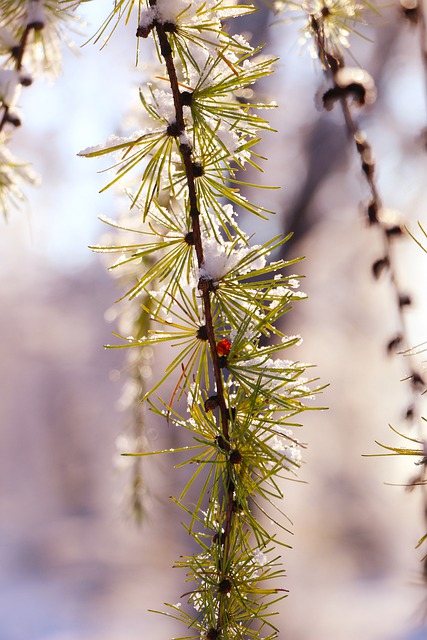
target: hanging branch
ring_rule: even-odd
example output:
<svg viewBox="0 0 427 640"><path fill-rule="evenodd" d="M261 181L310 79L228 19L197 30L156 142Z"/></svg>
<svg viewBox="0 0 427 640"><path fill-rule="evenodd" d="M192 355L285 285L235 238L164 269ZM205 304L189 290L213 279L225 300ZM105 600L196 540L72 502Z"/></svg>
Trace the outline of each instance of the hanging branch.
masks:
<svg viewBox="0 0 427 640"><path fill-rule="evenodd" d="M323 27L323 15L311 15L311 23L319 57L324 70L333 82L333 87L323 95L324 108L330 109L337 100L340 104L348 132L354 143L361 162L361 168L371 195L371 199L366 209L367 223L372 227L378 228L382 236L384 249L382 254L372 265L373 276L378 279L384 271L388 272L400 326L398 332L387 342L387 353L392 354L397 352L409 355L412 351L405 311L412 302L411 297L400 288L393 248L394 239L402 236L404 232L404 225L398 213L383 207L375 177L375 163L373 151L367 137L359 128L351 112L350 100L360 106L373 104L376 97L375 85L370 75L362 69L346 67L342 56L336 51L328 49ZM419 407L420 392L426 388L426 382L419 366L412 363L409 367L405 380L410 380L412 400L405 413L406 419L416 419L420 433L420 441L423 442L422 420ZM427 492L423 492L423 517L427 527Z"/></svg>
<svg viewBox="0 0 427 640"><path fill-rule="evenodd" d="M11 129L21 126L21 118L15 109L20 95L21 88L30 86L37 75L46 72L55 77L60 71L61 63L60 42L63 38L62 22L72 22L75 18L74 12L81 0L64 0L60 2L49 0L0 0L0 207L6 220L12 207L25 199L21 183L37 184L39 179L29 166L16 159L7 147Z"/></svg>
<svg viewBox="0 0 427 640"><path fill-rule="evenodd" d="M361 167L370 195L370 201L366 209L366 217L368 225L379 230L383 243L383 252L372 266L372 273L375 279L379 279L383 272L388 272L400 326L396 334L387 342L387 354L400 353L408 356L411 352L405 309L412 304L411 298L401 287L399 283L393 245L395 238L401 237L404 232L404 225L398 213L384 208L376 182L376 169L373 151L365 133L361 131L351 109L351 105L361 106L373 104L376 98L376 88L371 75L361 68L347 67L341 52L343 46L348 46L348 35L352 25L362 18L359 13L361 7L353 3L342 4L324 1L315 10L307 15L307 27L313 38L317 55L325 73L332 82L332 87L323 94L323 105L326 110L331 110L337 102L341 106L348 134L355 146L360 160ZM419 393L425 389L426 382L419 367L411 365L404 380L410 380L412 400L406 411L405 417L412 420L416 418L420 428L420 445L424 441L422 433L422 420L419 408ZM421 16L422 43L424 48L425 26L422 10L416 5L417 20ZM423 514L427 525L427 494L424 494ZM417 454L422 456L423 469L425 464L424 446ZM425 65L427 59L423 47L423 60ZM395 449L396 453L402 453L405 449Z"/></svg>
<svg viewBox="0 0 427 640"><path fill-rule="evenodd" d="M252 6L156 0L143 9L139 1L137 38L153 39L163 71L156 72L157 80L140 89L140 104L150 117L147 126L127 137L112 137L103 144L80 151L86 158L116 154L115 175L105 189L136 171L138 178L130 196L135 230L141 237L141 242L96 247L99 251L120 253L121 259L112 266L133 269L133 283L124 298L144 300L141 307L150 314L150 327L143 337L135 330L114 348L143 348L165 342L173 358L163 374L142 397L165 424L185 429L194 443L173 451L189 456L180 466L192 465L193 474L175 501L190 519L184 526L200 550L192 556L185 556L175 565L184 568L193 588L184 594L195 611L184 611L177 605L169 605L169 614L184 623L192 632L209 640L259 638L262 630L270 640L279 634L271 619L271 606L287 594L284 588L269 585L270 579L283 580L284 573L274 549L281 542L261 524L263 514L284 532L283 515L275 500L284 498L279 481L298 470L302 446L292 433L296 416L305 410L305 400L313 394L303 375L307 365L277 357L283 349L299 345L300 336L286 336L276 327L292 301L301 298L296 277L282 273L291 263L267 260L270 253L281 247L287 238L276 237L262 245L254 245L237 224L235 208L242 208L263 220L271 213L240 195L240 185L249 186L240 178L247 164L259 170L258 157L253 148L268 123L257 112L272 105L239 101L236 94L271 72L272 58L260 55L241 35L231 36L223 29L222 20L253 12ZM98 39L132 9L134 2L118 3L97 34ZM169 402L156 394L172 375L179 376ZM202 484L195 504L186 504L187 495L196 482ZM187 414L177 403L187 396ZM274 343L263 346L263 337L274 337ZM139 456L149 453L136 451L128 455ZM270 512L271 508L279 513L275 519Z"/></svg>
<svg viewBox="0 0 427 640"><path fill-rule="evenodd" d="M393 239L404 234L404 225L397 212L386 209L383 206L375 179L375 161L371 146L364 132L360 130L350 108L350 100L360 106L373 104L376 97L375 85L370 75L362 69L346 67L343 58L337 50L329 50L324 31L323 20L330 15L325 5L325 12L310 15L311 28L315 39L318 55L325 72L333 82L333 87L323 95L323 105L329 111L337 101L341 106L348 133L354 143L361 162L361 168L369 190L371 198L366 210L367 223L371 226L379 229L383 239L384 251L372 266L372 274L377 280L384 271L388 271L394 295L400 327L396 335L391 338L387 345L387 353L408 352L410 348L406 318L404 311L411 303L411 298L407 293L402 291L398 281L397 270L393 253ZM417 368L411 367L406 377L411 383L414 402L407 410L406 415L409 419L414 416L416 402L418 397L417 391L425 385L421 371Z"/></svg>
<svg viewBox="0 0 427 640"><path fill-rule="evenodd" d="M14 62L15 70L15 74L8 77L5 81L5 89L2 93L1 100L1 105L3 112L0 121L0 133L7 124L11 124L15 127L21 126L21 121L19 117L11 112L12 106L16 99L17 91L18 86L29 86L33 83L31 76L22 73L22 64L29 33L34 29L42 29L44 25L39 23L35 24L31 23L26 25L20 41L17 45L11 36L11 47L10 52Z"/></svg>

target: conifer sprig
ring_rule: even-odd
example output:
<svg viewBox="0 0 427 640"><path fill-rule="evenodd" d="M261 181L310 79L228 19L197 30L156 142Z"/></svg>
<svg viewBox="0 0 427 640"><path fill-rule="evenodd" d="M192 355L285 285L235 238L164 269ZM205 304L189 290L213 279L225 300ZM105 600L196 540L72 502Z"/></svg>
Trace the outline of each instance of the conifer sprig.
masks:
<svg viewBox="0 0 427 640"><path fill-rule="evenodd" d="M127 291L120 304L137 304L143 295L142 308L151 323L143 334L130 331L116 347L144 348L168 344L170 357L164 373L157 376L142 398L156 415L171 426L181 428L192 437L193 444L172 450L186 458L176 466L185 466L194 471L175 502L190 519L184 526L199 547L199 551L176 564L187 571L189 590L184 594L194 609L193 614L171 604L169 615L183 621L190 630L190 637L231 640L256 637L277 638L278 631L272 621L274 603L286 596L286 589L273 583L285 577L274 546L287 546L262 522L266 517L279 530L287 533L286 515L274 502L283 498L281 482L294 475L300 466L302 445L291 431L313 392L305 374L308 365L278 357L283 349L298 346L301 337L285 335L278 324L293 302L302 297L296 276L283 274L292 263L268 260L287 238L278 237L256 246L237 224L238 211L246 210L259 218L268 218L269 211L250 202L240 189L254 187L241 177L247 165L261 170L255 148L260 132L271 127L257 112L275 105L238 99L258 80L271 73L274 59L261 54L241 36L229 36L221 20L251 12L254 8L222 2L151 0L145 7L138 3L137 39L152 38L161 65L155 81L140 90L140 106L147 115L145 127L124 138L111 137L106 143L79 152L86 157L116 155L115 175L106 188L137 176L137 187L131 189L131 211L137 222L111 225L126 234L136 228L133 242L98 245L97 250L121 256L111 268L126 271ZM128 16L132 3L118 3L101 30ZM168 401L161 398L162 387L170 376L174 388ZM133 451L130 457L152 455L148 452ZM198 496L189 503L197 484Z"/></svg>
<svg viewBox="0 0 427 640"><path fill-rule="evenodd" d="M366 134L360 129L353 111L354 107L371 106L376 100L376 89L374 81L368 72L360 68L347 67L343 51L350 46L347 37L354 30L349 27L362 17L362 11L374 9L368 2L356 4L354 0L319 0L311 8L295 5L300 10L305 11L307 17L306 32L311 34L316 54L332 86L322 97L323 105L326 110L331 110L336 104L340 106L349 136L359 156L362 173L370 194L370 202L365 207L366 220L369 227L379 232L383 246L383 252L372 265L372 275L376 279L387 273L399 321L398 331L386 343L387 354L414 355L411 349L406 311L412 303L411 297L400 285L397 266L395 242L405 234L405 227L402 216L399 212L387 209L383 204L377 183L374 153ZM420 412L420 396L425 390L427 384L420 365L411 358L405 358L406 374L402 380L409 382L411 398L404 415L408 421L416 420L419 426L419 439L403 437L421 445L421 450L381 445L390 452L383 455L411 455L422 456L420 473L416 476L425 489L426 484L425 435L425 421ZM420 21L421 32L425 31L424 13L422 8L414 6L416 12L408 11L407 17L415 22ZM423 514L426 521L427 492L423 493ZM279 10L287 7L287 2L275 2ZM427 576L427 555L423 558L425 565L424 572ZM422 51L424 67L427 58ZM425 250L421 243L414 237L418 245Z"/></svg>
<svg viewBox="0 0 427 640"><path fill-rule="evenodd" d="M56 77L61 69L61 49L62 41L67 41L65 27L76 21L75 11L82 0L0 0L0 209L7 220L11 207L16 207L25 200L24 189L25 184L38 184L39 178L28 164L15 158L8 148L14 130L22 124L18 105L21 89L31 86L35 77L44 74Z"/></svg>

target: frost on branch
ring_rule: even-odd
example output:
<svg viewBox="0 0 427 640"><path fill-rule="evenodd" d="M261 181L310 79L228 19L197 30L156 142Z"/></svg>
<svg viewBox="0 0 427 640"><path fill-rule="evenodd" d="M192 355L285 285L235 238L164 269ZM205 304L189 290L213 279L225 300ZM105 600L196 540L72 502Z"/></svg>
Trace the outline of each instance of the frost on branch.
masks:
<svg viewBox="0 0 427 640"><path fill-rule="evenodd" d="M287 239L280 236L260 245L240 229L237 218L244 212L268 221L271 212L249 200L245 169L260 169L256 146L262 132L271 128L260 114L274 104L240 99L243 92L271 73L274 59L253 48L243 36L230 36L221 20L253 11L253 7L215 1L159 0L140 7L137 35L145 48L154 40L158 61L152 79L140 88L136 128L127 134L87 148L79 153L85 157L111 156L110 166L113 176L105 187L126 184L131 210L117 223L108 222L117 235L96 250L117 255L110 268L123 280L122 309L133 308L134 327L126 325L114 347L143 353L163 345L167 362L163 372L156 366L151 384L139 385L142 400L163 423L188 435L188 444L177 450L185 456L179 466L188 466L190 479L175 500L188 517L184 525L199 549L193 556L184 556L176 565L186 569L191 588L186 595L193 611L171 604L170 613L203 638L241 638L264 631L268 638L278 637L269 610L285 594L283 570L275 550L276 536L264 526L263 514L285 532L278 500L283 498L281 483L299 471L304 445L296 435L298 417L313 398L313 381L306 376L308 366L294 358L301 337L284 335L280 324L293 303L305 296L297 290L298 278L288 272L291 264L273 257ZM195 504L186 502L196 486L203 487ZM118 5L109 18L120 20L123 11ZM281 357L289 349L289 359Z"/></svg>
<svg viewBox="0 0 427 640"><path fill-rule="evenodd" d="M23 161L12 160L5 148L15 128L21 126L21 118L18 108L18 101L22 87L29 87L37 76L44 74L54 77L58 76L61 70L61 49L65 36L65 26L76 19L74 11L81 2L68 0L0 0L0 111L1 161L0 206L6 219L11 205L25 199L21 186L22 180L33 184L36 182L34 175Z"/></svg>

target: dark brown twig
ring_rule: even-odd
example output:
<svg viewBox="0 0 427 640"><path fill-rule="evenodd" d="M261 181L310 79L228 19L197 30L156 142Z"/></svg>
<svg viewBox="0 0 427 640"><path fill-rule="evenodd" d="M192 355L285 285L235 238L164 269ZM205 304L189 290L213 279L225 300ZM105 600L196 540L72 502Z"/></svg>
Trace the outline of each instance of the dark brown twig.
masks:
<svg viewBox="0 0 427 640"><path fill-rule="evenodd" d="M368 225L379 229L382 237L384 249L381 256L372 266L373 274L377 279L383 271L388 270L396 304L396 308L400 326L398 333L399 337L399 342L390 347L391 340L388 345L388 352L396 351L395 347L399 347L399 352L409 352L410 346L405 310L410 302L409 296L401 291L392 247L393 239L403 234L404 226L398 218L387 217L388 211L384 209L375 178L376 169L375 162L371 146L365 135L360 129L350 109L349 97L341 94L337 101L340 103L348 133L355 146L361 162L361 168L370 193L370 202L366 209L366 213ZM325 72L333 82L335 88L339 88L336 82L337 75L345 66L343 58L335 52L331 53L328 49L322 26L322 19L311 15L311 22L319 57ZM417 405L418 397L415 381L423 381L422 373L410 367L406 378L412 381L412 392L415 401L412 406Z"/></svg>
<svg viewBox="0 0 427 640"><path fill-rule="evenodd" d="M394 238L403 234L404 226L400 220L386 215L387 211L383 207L375 176L375 163L371 147L365 135L359 128L355 119L352 115L348 96L340 95L339 100L348 132L356 147L357 152L360 158L362 171L369 189L371 199L366 211L368 225L379 229L381 233L384 247L382 256L373 263L372 270L374 276L377 280L384 271L388 271L391 285L393 290L400 327L396 335L387 344L387 353L410 353L410 347L409 334L405 312L406 307L411 304L411 298L406 293L402 292L398 281L397 270L393 253L392 243ZM333 92L337 87L336 78L339 71L344 68L344 61L340 55L328 51L322 27L322 17L311 16L311 24L315 39L319 57L325 72L330 78L334 85ZM419 389L425 389L425 381L420 370L410 365L405 379L411 381L411 388L412 400L406 412L406 418L411 419L417 418L421 425L421 417L419 408ZM424 10L420 10L420 23L422 56L425 74L427 79L427 36ZM426 486L423 482L423 514L427 524L427 495Z"/></svg>
<svg viewBox="0 0 427 640"><path fill-rule="evenodd" d="M12 49L11 54L15 61L15 70L18 72L22 70L23 63L23 59L25 52L25 50L28 40L29 33L34 29L34 25L27 25L25 28L18 46ZM4 127L10 120L10 105L3 103L3 111L2 116L0 120L0 133Z"/></svg>
<svg viewBox="0 0 427 640"><path fill-rule="evenodd" d="M210 350L214 377L216 385L216 396L220 412L221 432L221 438L228 451L230 438L229 429L229 411L226 404L221 366L216 343L211 301L211 294L213 290L213 283L208 280L201 279L199 283L199 289L201 293L205 318L205 324ZM180 144L180 151L185 169L189 200L190 213L194 246L197 258L198 268L202 266L204 257L200 223L200 213L197 196L195 171L191 147L187 144ZM174 102L178 135L183 134L185 130L182 101L172 51L164 25L156 23L155 28L159 43L161 53L165 61ZM227 566L227 561L230 551L230 537L234 515L234 487L231 476L230 467L231 463L227 463L226 475L224 481L224 490L226 497L226 510L223 531L219 536L219 543L222 549L222 560L219 568ZM224 625L225 619L222 602L224 598L220 598L220 604L218 616L218 629Z"/></svg>

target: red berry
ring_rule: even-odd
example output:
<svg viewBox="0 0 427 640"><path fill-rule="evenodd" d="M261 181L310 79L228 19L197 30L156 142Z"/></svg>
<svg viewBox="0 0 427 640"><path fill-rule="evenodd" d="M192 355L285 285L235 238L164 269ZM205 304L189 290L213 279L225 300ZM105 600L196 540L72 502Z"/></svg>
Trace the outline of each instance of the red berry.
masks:
<svg viewBox="0 0 427 640"><path fill-rule="evenodd" d="M231 343L228 339L224 338L217 343L216 348L216 349L218 356L228 356L230 352L231 348Z"/></svg>

